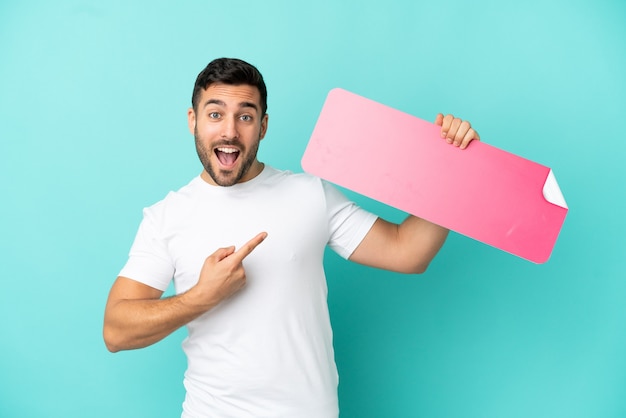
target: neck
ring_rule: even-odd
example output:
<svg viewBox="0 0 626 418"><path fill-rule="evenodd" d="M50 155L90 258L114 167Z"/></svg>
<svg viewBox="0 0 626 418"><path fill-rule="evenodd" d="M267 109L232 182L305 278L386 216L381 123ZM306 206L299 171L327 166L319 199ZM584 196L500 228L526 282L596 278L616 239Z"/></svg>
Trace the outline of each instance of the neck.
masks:
<svg viewBox="0 0 626 418"><path fill-rule="evenodd" d="M235 183L236 184L244 183L253 179L259 175L263 171L265 164L255 160L249 168L242 178ZM200 175L200 176L204 181L212 185L217 186L221 186L216 183L209 173L204 169Z"/></svg>

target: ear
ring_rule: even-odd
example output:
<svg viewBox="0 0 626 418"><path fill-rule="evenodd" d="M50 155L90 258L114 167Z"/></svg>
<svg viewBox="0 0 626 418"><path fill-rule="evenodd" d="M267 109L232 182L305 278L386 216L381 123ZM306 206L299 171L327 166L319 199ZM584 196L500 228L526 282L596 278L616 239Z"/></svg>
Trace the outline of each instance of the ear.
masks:
<svg viewBox="0 0 626 418"><path fill-rule="evenodd" d="M265 114L262 119L261 122L260 136L260 140L262 140L267 132L269 115L267 114Z"/></svg>
<svg viewBox="0 0 626 418"><path fill-rule="evenodd" d="M196 122L196 117L195 112L193 108L189 108L188 111L188 127L191 134L193 135L195 134Z"/></svg>

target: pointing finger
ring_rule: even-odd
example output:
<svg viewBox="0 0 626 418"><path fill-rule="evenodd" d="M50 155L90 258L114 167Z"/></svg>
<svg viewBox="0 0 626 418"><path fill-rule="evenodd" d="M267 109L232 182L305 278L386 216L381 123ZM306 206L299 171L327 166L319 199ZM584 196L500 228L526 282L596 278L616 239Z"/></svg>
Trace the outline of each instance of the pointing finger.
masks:
<svg viewBox="0 0 626 418"><path fill-rule="evenodd" d="M241 262L244 258L248 256L260 243L264 241L268 234L266 232L262 232L257 235L239 248L232 256L237 258L237 261Z"/></svg>

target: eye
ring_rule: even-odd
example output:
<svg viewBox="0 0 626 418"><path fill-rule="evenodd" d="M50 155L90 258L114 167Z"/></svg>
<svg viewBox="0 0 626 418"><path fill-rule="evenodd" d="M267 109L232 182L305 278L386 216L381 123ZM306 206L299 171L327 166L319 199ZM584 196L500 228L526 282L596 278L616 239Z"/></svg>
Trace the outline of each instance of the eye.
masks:
<svg viewBox="0 0 626 418"><path fill-rule="evenodd" d="M245 122L249 122L253 120L252 116L248 115L244 115L240 116L240 119Z"/></svg>
<svg viewBox="0 0 626 418"><path fill-rule="evenodd" d="M220 114L217 112L210 112L208 115L208 117L212 119L216 119L220 118Z"/></svg>

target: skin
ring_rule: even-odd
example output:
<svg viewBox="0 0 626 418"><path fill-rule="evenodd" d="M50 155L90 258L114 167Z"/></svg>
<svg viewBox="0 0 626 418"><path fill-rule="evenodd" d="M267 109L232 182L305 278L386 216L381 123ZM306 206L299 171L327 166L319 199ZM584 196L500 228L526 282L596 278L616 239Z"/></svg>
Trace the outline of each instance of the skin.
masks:
<svg viewBox="0 0 626 418"><path fill-rule="evenodd" d="M213 185L228 186L247 181L257 176L263 170L263 164L259 162L256 156L259 144L265 135L268 124L268 114L261 115L260 94L257 88L247 85L234 86L219 83L210 85L203 93L200 98L197 110L192 108L188 110L188 128L195 138L197 151L204 168L201 178ZM217 158L216 150L226 148L235 152L237 157L233 165L225 165Z"/></svg>
<svg viewBox="0 0 626 418"><path fill-rule="evenodd" d="M461 149L465 149L472 140L480 140L478 133L472 128L470 123L454 117L455 116L449 114L445 116L440 113L436 116L435 124L441 126L441 137L445 139L448 143L461 148Z"/></svg>
<svg viewBox="0 0 626 418"><path fill-rule="evenodd" d="M205 259L197 284L184 293L163 299L161 291L125 277L118 277L111 289L105 310L103 334L106 346L112 352L145 347L155 343L216 306L223 300L232 296L246 284L246 276L242 262L268 235L262 231L236 251L234 247L220 248ZM197 109L188 109L188 126L195 139L197 152L204 168L200 177L209 184L226 187L252 179L262 172L263 166L256 156L259 144L267 132L268 114L261 115L260 94L256 87L245 85L235 86L217 83L209 86L202 94ZM378 268L405 273L419 274L424 272L445 241L449 230L414 216L409 216L400 224L391 223L379 218L350 257L351 261ZM480 139L469 123L449 115L438 114L435 123L441 127L441 136L452 145L465 149L472 140ZM221 162L216 153L217 149L235 151L236 157L231 163Z"/></svg>

